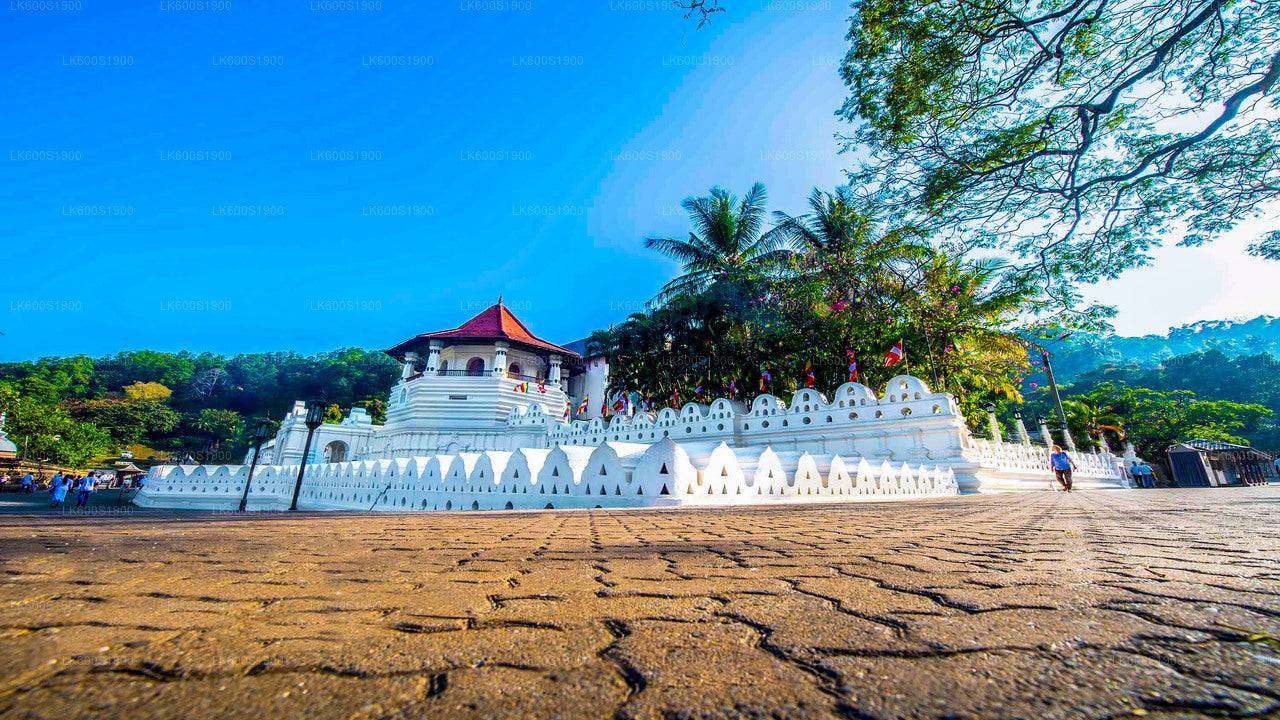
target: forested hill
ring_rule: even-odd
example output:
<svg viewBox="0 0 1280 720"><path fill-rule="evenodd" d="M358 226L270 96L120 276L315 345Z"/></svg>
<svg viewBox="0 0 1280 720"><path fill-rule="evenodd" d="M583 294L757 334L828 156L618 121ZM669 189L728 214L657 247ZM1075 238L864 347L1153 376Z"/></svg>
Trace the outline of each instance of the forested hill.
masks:
<svg viewBox="0 0 1280 720"><path fill-rule="evenodd" d="M105 357L43 358L35 361L0 363L0 410L8 413L7 432L18 443L28 442L29 455L78 464L126 446L142 445L162 453L195 453L205 461L236 462L251 437L254 418L265 417L278 421L297 399L306 399L323 392L332 405L329 420L335 420L354 406L366 407L378 422L385 413L385 396L398 377L399 365L382 352L350 348L309 356L291 352L245 354L229 357L211 353L128 351Z"/></svg>
<svg viewBox="0 0 1280 720"><path fill-rule="evenodd" d="M1229 357L1267 353L1280 359L1280 318L1263 315L1249 320L1225 320L1203 321L1172 328L1164 335L1133 336L1075 334L1064 340L1045 344L1054 354L1054 371L1062 381L1068 381L1086 371L1105 364L1134 364L1146 367L1154 367L1171 357L1208 350L1218 350Z"/></svg>

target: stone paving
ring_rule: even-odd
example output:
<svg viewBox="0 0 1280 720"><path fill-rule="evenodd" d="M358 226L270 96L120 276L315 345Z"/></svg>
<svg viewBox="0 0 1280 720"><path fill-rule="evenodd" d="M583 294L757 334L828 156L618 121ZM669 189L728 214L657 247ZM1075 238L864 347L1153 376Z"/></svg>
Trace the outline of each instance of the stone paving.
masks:
<svg viewBox="0 0 1280 720"><path fill-rule="evenodd" d="M6 717L294 717L323 718L512 717L727 718L845 717L1056 718L1280 716L1280 486L1272 488L1009 494L909 502L736 509L474 513L252 515L127 512L6 514L0 517L0 713Z"/></svg>

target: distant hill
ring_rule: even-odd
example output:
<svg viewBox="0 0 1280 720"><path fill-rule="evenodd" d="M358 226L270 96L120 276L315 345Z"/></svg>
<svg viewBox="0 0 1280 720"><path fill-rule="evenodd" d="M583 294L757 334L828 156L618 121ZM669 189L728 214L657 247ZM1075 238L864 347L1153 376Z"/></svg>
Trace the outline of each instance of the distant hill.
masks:
<svg viewBox="0 0 1280 720"><path fill-rule="evenodd" d="M1149 335L1137 337L1110 335L1074 334L1064 340L1044 343L1054 355L1053 368L1060 382L1068 382L1082 373L1105 364L1133 364L1145 367L1154 367L1171 357L1209 350L1217 350L1230 357L1265 353L1280 358L1280 318L1263 315L1249 320L1224 320L1202 321L1172 328L1164 335Z"/></svg>

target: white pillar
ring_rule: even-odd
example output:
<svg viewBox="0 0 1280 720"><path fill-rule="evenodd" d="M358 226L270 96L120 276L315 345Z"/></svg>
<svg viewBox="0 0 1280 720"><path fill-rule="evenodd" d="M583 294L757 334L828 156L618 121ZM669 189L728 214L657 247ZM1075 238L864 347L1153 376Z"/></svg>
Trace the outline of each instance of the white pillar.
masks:
<svg viewBox="0 0 1280 720"><path fill-rule="evenodd" d="M549 367L547 381L551 384L559 385L561 377L561 356L557 354L553 354L549 356Z"/></svg>
<svg viewBox="0 0 1280 720"><path fill-rule="evenodd" d="M415 352L410 351L405 353L405 361L402 367L402 380L406 380L416 373L416 364L419 359L419 355Z"/></svg>
<svg viewBox="0 0 1280 720"><path fill-rule="evenodd" d="M1030 446L1030 440L1025 427L1022 416L1019 413L1014 416L1014 424L1013 431L1015 441L1025 446Z"/></svg>
<svg viewBox="0 0 1280 720"><path fill-rule="evenodd" d="M998 420L994 411L988 413L989 431L991 439L994 443L999 443L1003 442L1002 435Z"/></svg>
<svg viewBox="0 0 1280 720"><path fill-rule="evenodd" d="M495 345L493 368L493 374L499 376L505 376L507 369L507 351L509 348L509 343L502 341L497 341Z"/></svg>
<svg viewBox="0 0 1280 720"><path fill-rule="evenodd" d="M437 340L431 340L429 343L428 356L425 369L426 372L434 372L438 371L440 363L440 356L444 345L443 341Z"/></svg>
<svg viewBox="0 0 1280 720"><path fill-rule="evenodd" d="M1046 448L1052 448L1055 442L1049 430L1046 418L1040 417L1039 428L1041 435L1041 439Z"/></svg>

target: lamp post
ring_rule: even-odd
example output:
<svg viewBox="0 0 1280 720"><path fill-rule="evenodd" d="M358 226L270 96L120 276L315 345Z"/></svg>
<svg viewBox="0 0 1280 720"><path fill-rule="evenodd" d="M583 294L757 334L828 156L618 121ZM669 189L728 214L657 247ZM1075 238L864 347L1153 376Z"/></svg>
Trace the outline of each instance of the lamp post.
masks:
<svg viewBox="0 0 1280 720"><path fill-rule="evenodd" d="M1067 421L1057 385L1054 376L1050 361L1050 356L1048 350L1042 350L1042 359L1047 379L1051 389L1055 410L1062 429L1064 444L1067 450L1076 450L1074 442L1069 432Z"/></svg>
<svg viewBox="0 0 1280 720"><path fill-rule="evenodd" d="M262 444L271 436L271 421L267 418L262 418L258 420L254 436L254 452L244 490L239 507L239 512L245 512L251 484Z"/></svg>
<svg viewBox="0 0 1280 720"><path fill-rule="evenodd" d="M308 429L303 455L300 464L289 511L297 511L297 504L302 484L310 447L315 430L322 424L328 406L322 392L318 398L306 402L306 409L305 424Z"/></svg>

